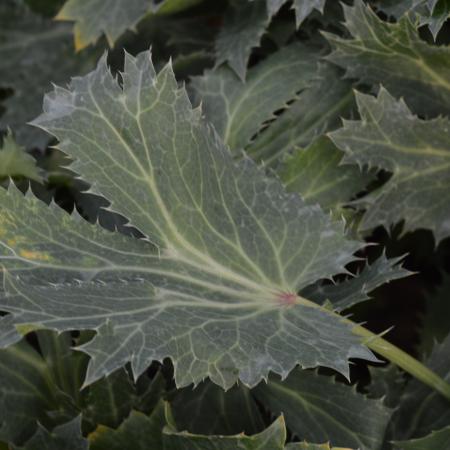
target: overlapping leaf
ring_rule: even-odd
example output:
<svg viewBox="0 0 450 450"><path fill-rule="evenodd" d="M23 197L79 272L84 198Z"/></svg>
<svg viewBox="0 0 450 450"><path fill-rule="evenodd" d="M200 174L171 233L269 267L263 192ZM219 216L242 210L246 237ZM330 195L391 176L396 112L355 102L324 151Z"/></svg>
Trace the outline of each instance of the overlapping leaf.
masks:
<svg viewBox="0 0 450 450"><path fill-rule="evenodd" d="M4 138L2 147L0 149L0 182L6 178L10 178L21 177L34 180L40 182L43 180L42 172L37 168L35 159L25 151L26 150L18 145L10 133Z"/></svg>
<svg viewBox="0 0 450 450"><path fill-rule="evenodd" d="M97 41L104 32L110 45L113 46L116 40L128 29L134 28L141 19L150 11L156 11L169 13L176 12L193 5L202 0L167 0L160 2L152 0L68 0L56 17L60 20L76 21L74 30L75 38L75 46L79 50Z"/></svg>
<svg viewBox="0 0 450 450"><path fill-rule="evenodd" d="M279 171L280 177L289 191L300 193L306 202L312 204L318 203L324 210L331 210L340 213L344 205L367 186L372 175L366 171L361 171L357 165L339 165L344 155L327 137L323 136L315 140L311 145L304 149L298 149L284 161Z"/></svg>
<svg viewBox="0 0 450 450"><path fill-rule="evenodd" d="M354 107L354 101L351 83L341 77L340 70L332 65L320 63L315 73L311 84L298 95L295 101L249 144L247 151L257 162L262 160L268 165L273 165L285 155L293 151L298 147L304 148L310 145L318 136L339 126L341 117L347 117Z"/></svg>
<svg viewBox="0 0 450 450"><path fill-rule="evenodd" d="M383 84L396 97L402 96L415 113L427 116L434 116L450 113L450 48L444 45L440 46L430 45L421 39L411 19L405 16L399 22L394 24L382 21L373 11L360 0L356 0L354 6L344 6L346 26L353 38L347 39L327 33L327 37L334 49L327 59L347 69L346 77L359 79L368 84Z"/></svg>
<svg viewBox="0 0 450 450"><path fill-rule="evenodd" d="M314 48L309 48L302 44L296 43L282 49L248 71L246 83L242 82L230 69L223 67L207 72L202 76L193 78L191 86L195 103L201 102L207 119L213 124L216 130L226 143L234 150L244 149L249 143L251 139L261 128L264 122L274 118L274 112L285 107L287 102L295 98L296 94L311 84L316 72L317 53Z"/></svg>
<svg viewBox="0 0 450 450"><path fill-rule="evenodd" d="M357 448L361 450L375 450L380 449L383 442L384 433L393 411L384 406L381 400L372 400L357 392L354 388L336 382L330 377L323 376L311 371L294 370L286 380L272 379L266 384L261 383L255 390L256 398L274 414L283 413L288 427L297 436L310 442L329 442L333 445L337 446Z"/></svg>
<svg viewBox="0 0 450 450"><path fill-rule="evenodd" d="M277 180L268 179L247 159L237 165L212 129L203 123L199 109L193 109L184 90L178 88L170 65L156 75L147 52L134 58L127 55L122 89L108 71L105 60L88 76L74 79L69 89L58 88L45 98L44 113L35 123L58 137L61 146L76 162L72 168L94 184L95 188L113 203L111 207L131 220L148 240L132 239L77 220L53 205L49 207L30 196L24 199L13 187L0 193L1 214L0 219L1 260L6 269L0 308L12 314L15 326L30 325L59 329L97 329L97 336L82 349L92 356L86 383L92 382L130 361L135 377L144 371L151 361L169 357L174 361L176 382L181 387L209 376L215 383L228 388L239 379L251 387L271 371L285 375L298 363L305 367L328 366L348 375L348 357L374 358L352 333L351 326L332 313L294 294L301 288L342 271L361 244L346 239L342 224L334 222L318 208L305 204L298 196L285 193Z"/></svg>
<svg viewBox="0 0 450 450"><path fill-rule="evenodd" d="M408 441L398 441L394 442L395 447L404 450L424 450L441 449L445 449L450 447L450 425L440 430L433 431L428 435L424 437L410 440Z"/></svg>
<svg viewBox="0 0 450 450"><path fill-rule="evenodd" d="M1 102L6 111L0 118L0 131L4 131L8 127L12 128L19 144L29 148L45 148L50 138L47 134L26 124L40 113L44 93L51 88L51 82L60 83L65 83L70 77L82 72L84 68L91 67L88 55L74 55L70 26L55 23L49 19L43 18L31 12L24 4L22 0L4 0L0 4L0 89L12 89L12 95Z"/></svg>
<svg viewBox="0 0 450 450"><path fill-rule="evenodd" d="M305 297L310 298L320 303L324 303L328 301L332 304L334 309L341 311L370 298L368 294L380 286L393 280L403 278L412 273L401 267L400 262L403 258L396 258L388 259L383 255L369 265L368 265L355 277L349 278L337 284L326 284L320 283L307 287L302 293Z"/></svg>
<svg viewBox="0 0 450 450"><path fill-rule="evenodd" d="M450 235L450 215L449 211L450 199L450 120L442 117L427 121L421 120L414 116L402 100L397 101L382 87L377 97L357 93L357 99L361 120L357 121L344 121L344 127L329 134L334 143L346 153L345 161L382 169L393 173L388 182L367 201L367 211L361 224L361 229L370 229L378 225L390 226L405 219L404 230L427 228L433 231L437 242Z"/></svg>
<svg viewBox="0 0 450 450"><path fill-rule="evenodd" d="M405 14L418 15L420 25L428 25L429 28L435 40L445 21L450 17L450 2L447 0L386 0L380 1L378 7L387 14L399 18Z"/></svg>

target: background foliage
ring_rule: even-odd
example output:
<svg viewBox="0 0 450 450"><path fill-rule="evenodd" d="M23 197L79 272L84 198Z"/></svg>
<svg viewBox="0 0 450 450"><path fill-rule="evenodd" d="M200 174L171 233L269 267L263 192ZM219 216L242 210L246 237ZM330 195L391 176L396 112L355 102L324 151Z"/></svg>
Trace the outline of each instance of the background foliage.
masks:
<svg viewBox="0 0 450 450"><path fill-rule="evenodd" d="M388 331L385 338L419 360L443 379L450 381L450 122L449 0L344 0L235 0L2 0L0 7L0 184L0 235L4 288L0 292L0 412L0 449L273 449L450 449L450 401L390 362L376 360L342 324L328 318L333 310L379 334ZM226 223L240 230L239 216L247 225L221 244L208 245L208 233L193 214L191 228L200 232L197 247L213 261L232 261L244 275L258 276L261 286L282 283L271 270L276 254L281 255L285 285L321 307L316 310L300 304L295 313L257 312L258 320L244 320L239 332L278 343L280 357L259 366L254 361L263 354L256 342L249 353L235 350L213 308L204 316L214 324L210 336L190 334L192 352L218 353L235 372L189 365L182 352L164 360L174 335L183 347L183 329L195 328L198 317L174 305L161 319L150 321L119 306L125 281L111 269L104 285L93 282L88 291L82 278L76 291L69 278L78 265L101 271L105 260L124 270L123 254L135 252L128 265L166 270L221 287L225 303L264 292L253 285L237 289L222 273L208 272L172 253L167 267L158 262L157 251L176 239L159 222L157 200L141 215L125 197L145 206L144 187L124 181L120 191L105 184L110 166L133 173L133 161L119 156L138 129L134 120L113 140L97 117L68 114L74 98L89 112L82 95L91 90L112 117L119 117L124 104L133 109L134 89L158 90L157 109L142 132L155 148L168 148L165 123L191 127L193 140L181 133L173 143L175 161L200 142L198 151L166 185L162 202L177 205L176 195L193 181L182 180L187 166L191 180L201 173L210 184L208 195L230 205L228 223L220 203L210 210L200 208L210 220L221 217L217 241L227 234ZM150 358L137 356L132 342L123 354L116 347L138 328L146 326ZM122 315L119 336L113 322L93 321L98 308L109 309L111 298ZM239 212L252 191L250 212L272 232L251 231ZM126 280L129 299L138 311L143 290L130 279L148 276L137 270ZM179 281L176 291L206 301L218 293L208 287L200 292ZM152 275L147 281L163 298L173 280ZM293 324L316 332L305 337L283 331ZM296 234L298 214L307 225L307 235ZM52 83L65 88L74 76L70 89L56 88L47 98L40 118L44 94L52 90ZM373 362L353 360L348 373L347 359L361 356ZM284 248L280 242L282 228L290 239ZM151 353L159 339L166 352ZM242 247L256 240L254 254ZM215 166L218 181L207 170ZM151 243L135 239L151 235ZM150 78L136 82L138 73Z"/></svg>

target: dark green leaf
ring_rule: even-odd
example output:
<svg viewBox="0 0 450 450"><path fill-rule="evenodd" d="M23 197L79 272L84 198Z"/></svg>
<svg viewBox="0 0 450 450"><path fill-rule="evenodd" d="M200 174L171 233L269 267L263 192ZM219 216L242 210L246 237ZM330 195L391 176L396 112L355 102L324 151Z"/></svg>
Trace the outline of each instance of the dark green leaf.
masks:
<svg viewBox="0 0 450 450"><path fill-rule="evenodd" d="M317 52L303 45L296 43L282 49L255 66L248 71L246 82L242 82L230 69L223 67L207 72L201 77L195 77L191 85L195 103L201 103L207 119L213 124L216 130L226 143L234 150L244 149L250 143L251 139L261 128L264 122L274 118L274 112L285 107L287 102L293 99L298 92L310 85L316 72Z"/></svg>
<svg viewBox="0 0 450 450"><path fill-rule="evenodd" d="M50 432L41 426L38 427L38 429L31 439L22 447L15 449L20 450L88 450L88 441L81 435L81 417L79 416L71 421L57 427Z"/></svg>
<svg viewBox="0 0 450 450"><path fill-rule="evenodd" d="M273 378L267 384L260 384L254 391L257 399L274 414L283 413L288 427L295 435L310 442L329 442L336 446L347 446L369 450L381 449L384 433L393 411L383 405L382 401L369 399L357 392L355 388L341 383L337 383L333 378L320 375L312 371L295 370L283 381Z"/></svg>
<svg viewBox="0 0 450 450"><path fill-rule="evenodd" d="M354 6L344 6L346 20L345 24L352 36L349 40L330 34L325 34L335 50L326 59L346 68L346 77L358 79L369 84L382 84L397 97L404 97L407 104L418 114L432 116L450 113L450 48L446 46L432 46L421 40L410 18L404 17L397 23L392 24L379 19L373 11L360 0L356 0Z"/></svg>

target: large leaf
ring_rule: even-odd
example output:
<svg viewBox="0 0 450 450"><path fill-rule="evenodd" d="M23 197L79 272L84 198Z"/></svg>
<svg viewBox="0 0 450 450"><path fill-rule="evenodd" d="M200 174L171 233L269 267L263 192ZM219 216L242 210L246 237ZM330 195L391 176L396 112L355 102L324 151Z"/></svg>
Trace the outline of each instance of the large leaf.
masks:
<svg viewBox="0 0 450 450"><path fill-rule="evenodd" d="M89 58L85 54L75 57L74 52L70 27L63 24L57 24L49 19L43 18L33 13L24 5L22 0L3 0L0 4L0 88L13 90L12 95L2 102L6 110L0 118L0 131L5 130L8 126L12 128L19 144L28 148L35 147L42 148L46 146L50 137L41 131L25 124L41 112L43 93L51 88L51 82L60 83L66 82L70 75L75 75L79 73L86 67L90 67Z"/></svg>
<svg viewBox="0 0 450 450"><path fill-rule="evenodd" d="M22 177L40 182L44 180L41 172L36 165L36 161L30 154L26 153L25 149L19 146L14 139L11 133L7 133L9 134L4 138L2 147L0 149L0 181L6 178L12 177L10 178Z"/></svg>
<svg viewBox="0 0 450 450"><path fill-rule="evenodd" d="M72 168L88 180L95 180L95 189L112 202L111 208L127 217L148 239L139 240L108 232L70 216L53 205L49 207L30 196L25 199L12 186L8 192L0 189L0 234L5 292L1 298L0 308L13 314L15 323L59 329L95 329L98 335L82 349L92 356L86 383L92 382L130 361L135 378L153 361L169 357L174 361L176 382L181 387L208 377L225 388L241 379L248 387L256 384L271 371L285 375L298 363L304 367L329 366L348 376L348 358L375 358L353 333L351 323L305 299L295 296L298 289L341 272L362 244L346 239L342 223L334 222L317 207L306 205L297 195L285 193L279 181L267 177L247 159L237 164L211 128L202 121L200 109L193 109L183 88L179 89L169 64L156 76L148 51L135 58L127 55L122 89L109 73L104 57L95 71L85 77L74 79L69 89L58 88L45 99L44 113L35 123L57 136L61 147L76 161Z"/></svg>
<svg viewBox="0 0 450 450"><path fill-rule="evenodd" d="M133 29L142 18L150 11L156 11L169 13L176 12L200 2L202 0L166 0L162 1L152 0L68 0L58 14L56 18L59 20L75 21L74 33L75 35L75 47L79 50L97 41L100 36L104 33L110 46L113 46L117 39L128 29Z"/></svg>
<svg viewBox="0 0 450 450"><path fill-rule="evenodd" d="M381 400L372 400L357 392L354 387L335 382L333 378L319 375L311 371L294 370L285 381L273 378L267 384L261 383L254 391L257 399L274 414L283 413L288 427L295 435L310 442L330 442L333 446L353 447L363 450L376 450L381 448L386 427L393 411L384 406Z"/></svg>
<svg viewBox="0 0 450 450"><path fill-rule="evenodd" d="M297 26L300 26L307 16L315 9L322 12L325 5L325 0L293 0L293 9L295 10ZM266 0L268 10L271 15L275 14L280 8L288 0Z"/></svg>
<svg viewBox="0 0 450 450"><path fill-rule="evenodd" d="M355 165L339 165L345 153L338 149L326 136L317 139L305 149L298 149L283 162L279 174L288 191L299 192L307 203L313 204L318 203L324 210L333 210L337 213L341 213L343 206L349 202L355 195L364 190L371 178L370 174L361 170Z"/></svg>
<svg viewBox="0 0 450 450"><path fill-rule="evenodd" d="M404 450L424 450L445 449L450 447L450 426L443 428L443 429L431 432L430 434L424 437L407 441L398 441L394 442L395 447Z"/></svg>
<svg viewBox="0 0 450 450"><path fill-rule="evenodd" d="M251 436L247 436L242 434L231 436L214 436L196 435L185 432L178 432L169 427L164 430L164 450L176 450L180 449L189 450L233 450L237 449L248 450L283 450L286 438L286 432L284 420L280 416L269 428L258 434Z"/></svg>
<svg viewBox="0 0 450 450"><path fill-rule="evenodd" d="M295 98L296 93L309 86L316 72L317 54L315 50L299 43L295 43L278 51L248 71L246 83L242 82L230 69L223 67L207 72L202 76L193 78L191 86L196 104L201 101L207 120L213 124L216 130L223 139L233 150L245 148L249 143L251 139L261 128L264 122L275 117L273 112L285 107L287 102Z"/></svg>
<svg viewBox="0 0 450 450"><path fill-rule="evenodd" d="M427 228L433 231L437 242L450 235L450 169L450 121L442 117L427 121L421 120L414 116L402 100L396 101L385 89L381 88L377 97L357 93L357 99L361 120L355 121L344 121L344 127L329 134L336 145L347 153L344 162L350 162L386 170L392 173L392 177L367 201L368 209L361 224L361 229L370 229L380 224L387 227L405 219L405 231L421 228Z"/></svg>
<svg viewBox="0 0 450 450"><path fill-rule="evenodd" d="M319 136L323 133L339 127L341 116L346 117L354 106L354 100L351 83L341 78L338 68L332 65L321 63L310 85L300 93L292 104L252 141L247 150L250 155L258 161L262 160L268 165L272 165L285 155L293 151L298 147L304 148L308 146Z"/></svg>
<svg viewBox="0 0 450 450"><path fill-rule="evenodd" d="M408 105L418 114L433 116L450 113L450 48L444 45L440 46L430 45L420 39L414 25L409 17L404 17L397 23L392 24L379 19L373 11L360 0L356 0L354 7L344 5L346 25L353 38L347 39L330 34L325 34L335 50L326 58L345 68L347 77L357 78L366 83L384 84L396 97L403 96Z"/></svg>

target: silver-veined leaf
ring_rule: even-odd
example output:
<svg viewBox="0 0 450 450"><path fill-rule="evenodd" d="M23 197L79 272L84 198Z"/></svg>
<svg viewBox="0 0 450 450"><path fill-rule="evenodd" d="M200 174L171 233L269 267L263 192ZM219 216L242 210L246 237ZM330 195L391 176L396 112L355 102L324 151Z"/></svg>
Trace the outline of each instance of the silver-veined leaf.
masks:
<svg viewBox="0 0 450 450"><path fill-rule="evenodd" d="M385 431L393 411L383 405L382 401L369 399L356 391L355 387L336 382L333 378L318 374L312 371L295 370L284 380L272 378L267 384L261 383L254 391L256 398L275 415L283 413L288 427L295 435L310 442L329 442L335 446L358 448L362 450L377 450L381 448Z"/></svg>
<svg viewBox="0 0 450 450"><path fill-rule="evenodd" d="M343 5L345 16L345 24L353 38L347 39L328 33L326 35L334 50L326 59L346 68L346 77L359 79L368 84L383 84L395 97L403 97L415 113L431 117L450 113L450 47L445 45L437 46L428 44L420 38L411 17L405 16L397 23L389 23L381 20L371 9L360 0L356 0L354 6Z"/></svg>
<svg viewBox="0 0 450 450"><path fill-rule="evenodd" d="M378 190L371 194L366 200L367 210L360 225L363 230L371 229L379 225L390 226L405 219L405 231L421 228L432 229L437 242L450 235L450 120L442 117L426 121L414 116L402 100L398 101L389 94L385 89L381 88L377 97L356 93L361 120L344 121L344 127L328 134L336 145L347 154L343 161L385 170L392 173L392 177Z"/></svg>
<svg viewBox="0 0 450 450"><path fill-rule="evenodd" d="M11 186L8 192L0 190L0 237L5 291L1 298L0 309L13 314L16 327L28 325L58 329L96 329L96 337L81 348L92 356L86 382L90 383L131 361L135 378L154 360L173 359L178 387L209 378L227 389L239 379L247 386L254 386L271 371L285 375L298 363L304 367L329 366L348 376L348 358L375 358L352 331L351 323L305 299L295 296L300 288L341 272L362 244L346 238L343 223L334 222L318 207L306 205L297 195L286 193L277 179L269 179L247 158L237 164L212 128L203 122L200 110L192 108L184 88L178 88L170 64L156 75L148 51L135 58L127 55L122 89L108 71L104 57L94 73L74 79L69 89L58 88L46 97L43 115L34 122L59 138L60 146L75 162L71 168L93 184L94 189L111 201L111 208L128 218L147 239L140 240L107 231L69 215L54 205L48 207L30 195L25 198Z"/></svg>

